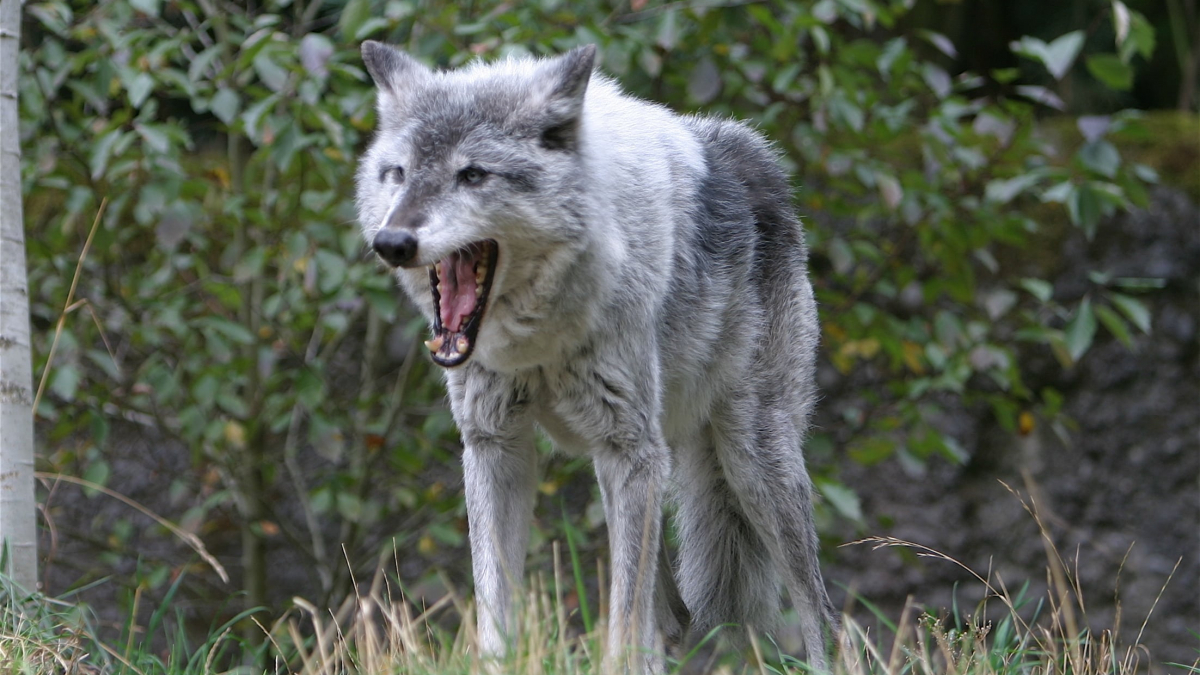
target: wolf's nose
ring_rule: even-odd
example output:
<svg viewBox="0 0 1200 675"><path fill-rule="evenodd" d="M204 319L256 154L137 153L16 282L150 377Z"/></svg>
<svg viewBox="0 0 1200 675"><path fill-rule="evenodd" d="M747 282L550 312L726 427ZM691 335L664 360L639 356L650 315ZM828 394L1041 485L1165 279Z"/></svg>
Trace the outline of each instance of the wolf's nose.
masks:
<svg viewBox="0 0 1200 675"><path fill-rule="evenodd" d="M390 265L394 267L405 266L415 258L418 246L417 238L409 232L401 229L391 228L383 228L377 234L373 243L374 250Z"/></svg>

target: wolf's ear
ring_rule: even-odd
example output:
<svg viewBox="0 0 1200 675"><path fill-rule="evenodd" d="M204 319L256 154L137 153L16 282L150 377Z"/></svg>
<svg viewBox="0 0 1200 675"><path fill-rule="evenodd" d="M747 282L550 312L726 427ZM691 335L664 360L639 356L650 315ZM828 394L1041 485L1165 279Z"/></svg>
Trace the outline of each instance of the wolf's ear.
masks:
<svg viewBox="0 0 1200 675"><path fill-rule="evenodd" d="M362 55L364 63L373 80L380 89L399 99L407 89L417 82L432 74L431 70L403 52L389 45L375 41L365 41L362 45Z"/></svg>
<svg viewBox="0 0 1200 675"><path fill-rule="evenodd" d="M563 55L548 61L541 67L535 87L535 99L545 119L542 141L545 146L554 149L573 148L583 108L584 97L593 70L596 52L596 45L583 45Z"/></svg>

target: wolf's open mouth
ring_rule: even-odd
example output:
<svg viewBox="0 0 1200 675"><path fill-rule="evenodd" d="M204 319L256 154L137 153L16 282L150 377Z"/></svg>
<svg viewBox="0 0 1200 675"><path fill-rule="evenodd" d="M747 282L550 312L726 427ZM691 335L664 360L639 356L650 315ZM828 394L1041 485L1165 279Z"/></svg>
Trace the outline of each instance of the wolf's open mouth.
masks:
<svg viewBox="0 0 1200 675"><path fill-rule="evenodd" d="M429 268L435 313L432 339L425 343L431 352L434 361L445 368L462 364L469 358L473 350L490 292L498 258L498 246L495 241L486 240L474 243L453 253Z"/></svg>

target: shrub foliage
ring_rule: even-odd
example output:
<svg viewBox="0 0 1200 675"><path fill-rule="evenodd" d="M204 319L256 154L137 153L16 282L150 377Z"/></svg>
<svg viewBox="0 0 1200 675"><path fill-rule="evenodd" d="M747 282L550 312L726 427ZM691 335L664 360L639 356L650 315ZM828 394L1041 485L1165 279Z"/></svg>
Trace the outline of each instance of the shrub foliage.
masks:
<svg viewBox="0 0 1200 675"><path fill-rule="evenodd" d="M1062 297L1049 282L1037 254L1074 225L1093 235L1107 214L1144 202L1153 170L1124 161L1112 139L1137 132L1137 114L1081 115L1069 139L1039 134L1039 114L1076 114L1066 78L1126 89L1155 42L1147 21L1119 1L1095 6L1090 29L1109 31L1105 41L1075 30L1047 43L1030 36L1013 45L1023 67L982 73L955 72L956 46L942 34L903 27L911 3L903 0L822 0L818 2L588 1L272 0L234 4L207 0L36 1L27 3L20 103L37 373L48 373L37 414L48 435L42 466L104 484L111 470L104 451L115 419L150 425L189 448L195 471L166 487L186 505L170 517L203 534L219 513L232 513L242 536L248 603L265 603L266 537L281 535L310 562L328 599L346 584L342 546L362 557L382 544L366 534L424 508L426 529L394 534L419 550L463 546L460 497L422 484L427 466L453 460L455 437L436 374L414 346L425 329L360 242L350 195L355 156L374 122L373 94L356 49L364 38L391 40L432 65L457 66L471 59L554 53L584 42L601 45L601 65L634 93L673 107L749 119L775 140L797 178L799 209L807 217L828 362L861 384L861 395L843 413L846 435L817 434L810 443L825 518L862 519L855 496L821 459L844 450L859 462L963 460L967 452L941 422L948 396L987 406L1014 433L1040 422L1066 432L1059 393L1026 386L1022 356L1043 349L1069 368L1086 352L1101 327L1128 344L1134 331L1149 331L1148 312L1132 294L1145 282L1095 274L1084 297ZM166 583L165 562L147 561L147 583ZM90 439L82 445L59 442L77 434ZM82 283L69 297L77 266Z"/></svg>

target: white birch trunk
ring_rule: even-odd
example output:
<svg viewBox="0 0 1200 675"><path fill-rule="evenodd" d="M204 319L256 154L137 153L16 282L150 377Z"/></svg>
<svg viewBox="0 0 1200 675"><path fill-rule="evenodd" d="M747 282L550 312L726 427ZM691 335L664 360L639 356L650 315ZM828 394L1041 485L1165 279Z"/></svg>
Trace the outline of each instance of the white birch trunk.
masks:
<svg viewBox="0 0 1200 675"><path fill-rule="evenodd" d="M34 474L33 400L29 317L23 224L18 117L19 40L21 0L0 0L0 540L7 548L7 564L3 572L28 591L36 591L37 567Z"/></svg>

